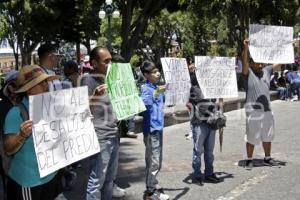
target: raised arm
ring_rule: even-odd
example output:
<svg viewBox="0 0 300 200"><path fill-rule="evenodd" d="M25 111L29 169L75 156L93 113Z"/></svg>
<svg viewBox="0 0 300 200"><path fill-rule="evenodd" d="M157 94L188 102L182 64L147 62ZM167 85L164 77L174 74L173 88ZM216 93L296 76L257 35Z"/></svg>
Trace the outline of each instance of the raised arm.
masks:
<svg viewBox="0 0 300 200"><path fill-rule="evenodd" d="M242 55L242 74L247 75L248 75L249 71L249 55L248 57L249 51L249 46L248 48L249 40L247 39L245 39L243 43L244 45Z"/></svg>
<svg viewBox="0 0 300 200"><path fill-rule="evenodd" d="M273 64L272 67L273 67L273 71L280 71L281 69L282 64Z"/></svg>

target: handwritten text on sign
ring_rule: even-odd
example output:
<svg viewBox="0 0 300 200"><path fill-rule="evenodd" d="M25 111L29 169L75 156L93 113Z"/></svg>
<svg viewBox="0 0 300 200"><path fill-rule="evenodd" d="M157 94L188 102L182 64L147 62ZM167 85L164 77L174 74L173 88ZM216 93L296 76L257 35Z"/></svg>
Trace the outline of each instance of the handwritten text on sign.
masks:
<svg viewBox="0 0 300 200"><path fill-rule="evenodd" d="M164 57L166 58L161 58L161 61L163 69L165 80L167 86L166 93L166 100L165 104L168 105L174 105L183 104L185 105L188 101L190 92L190 88L191 86L189 73L187 63L185 58L180 58Z"/></svg>
<svg viewBox="0 0 300 200"><path fill-rule="evenodd" d="M81 87L77 88L74 88L46 93L34 96L30 96L29 100L30 102L30 117L33 121L33 135L35 151L37 158L40 176L43 177L74 162L90 156L100 151L100 148L91 118L89 107L88 91L87 87Z"/></svg>
<svg viewBox="0 0 300 200"><path fill-rule="evenodd" d="M208 99L213 98L230 98L238 96L236 76L235 67L235 58L219 57L197 56L195 58L196 72L196 76L204 98Z"/></svg>
<svg viewBox="0 0 300 200"><path fill-rule="evenodd" d="M249 50L251 55L253 59L256 63L279 63L283 64L288 63L294 63L294 49L292 44L293 42L293 28L291 27L278 26L256 25L250 25L249 29L249 35L250 43Z"/></svg>
<svg viewBox="0 0 300 200"><path fill-rule="evenodd" d="M113 63L110 67L106 81L108 86L108 93L111 100L112 105L115 112L118 120L122 120L146 110L145 106L139 94L134 78L132 71L131 65L128 63Z"/></svg>

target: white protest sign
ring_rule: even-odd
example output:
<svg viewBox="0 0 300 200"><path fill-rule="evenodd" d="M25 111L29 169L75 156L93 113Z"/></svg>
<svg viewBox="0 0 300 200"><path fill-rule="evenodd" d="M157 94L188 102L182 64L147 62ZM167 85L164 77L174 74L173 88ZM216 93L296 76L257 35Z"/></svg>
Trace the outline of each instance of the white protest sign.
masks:
<svg viewBox="0 0 300 200"><path fill-rule="evenodd" d="M235 57L217 57L199 56L195 56L196 75L200 88L202 92L203 98L207 99L216 98L229 98L238 97L237 83L235 67Z"/></svg>
<svg viewBox="0 0 300 200"><path fill-rule="evenodd" d="M191 86L189 73L187 63L185 58L180 58L164 57L166 58L161 58L161 61L163 69L165 81L167 86L166 93L166 99L165 104L168 105L173 105L184 104L184 105L188 102L190 91Z"/></svg>
<svg viewBox="0 0 300 200"><path fill-rule="evenodd" d="M91 118L89 106L88 88L86 87L81 87L55 91L29 97L29 109L30 117L33 121L33 132L32 132L34 143L35 151L38 163L40 177L43 177L64 167L72 163L90 156L99 152L100 149L98 141Z"/></svg>
<svg viewBox="0 0 300 200"><path fill-rule="evenodd" d="M251 56L256 63L275 63L279 64L294 63L294 59L293 36L293 27L276 26L258 25L249 25L249 36L250 44L249 49Z"/></svg>

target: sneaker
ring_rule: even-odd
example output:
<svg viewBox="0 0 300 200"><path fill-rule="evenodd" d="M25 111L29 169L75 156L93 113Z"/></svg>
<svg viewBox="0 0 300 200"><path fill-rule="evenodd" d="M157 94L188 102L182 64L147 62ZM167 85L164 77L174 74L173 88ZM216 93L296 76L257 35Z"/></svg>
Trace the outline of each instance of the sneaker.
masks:
<svg viewBox="0 0 300 200"><path fill-rule="evenodd" d="M297 95L294 95L291 100L292 101L297 101L298 99Z"/></svg>
<svg viewBox="0 0 300 200"><path fill-rule="evenodd" d="M246 160L244 167L245 169L250 170L253 168L253 160Z"/></svg>
<svg viewBox="0 0 300 200"><path fill-rule="evenodd" d="M279 166L279 163L274 160L273 158L269 158L269 159L264 158L264 164L268 166Z"/></svg>
<svg viewBox="0 0 300 200"><path fill-rule="evenodd" d="M218 183L222 182L222 179L218 178L213 172L213 174L205 177L205 181L207 182L214 183Z"/></svg>
<svg viewBox="0 0 300 200"><path fill-rule="evenodd" d="M156 190L152 193L150 193L146 194L146 198L144 199L149 200L168 200L170 198L169 195L162 193L164 192L159 192L163 190L160 189L160 191L158 190Z"/></svg>
<svg viewBox="0 0 300 200"><path fill-rule="evenodd" d="M115 184L113 186L113 192L112 196L115 198L120 198L124 197L126 193L125 189L123 189L119 187Z"/></svg>
<svg viewBox="0 0 300 200"><path fill-rule="evenodd" d="M137 134L136 134L133 132L127 132L126 135L126 137L131 138L137 138Z"/></svg>
<svg viewBox="0 0 300 200"><path fill-rule="evenodd" d="M69 200L63 195L65 194L61 193L54 199L57 200Z"/></svg>
<svg viewBox="0 0 300 200"><path fill-rule="evenodd" d="M185 138L188 140L191 140L192 138L192 134L190 132L189 134L185 134Z"/></svg>
<svg viewBox="0 0 300 200"><path fill-rule="evenodd" d="M201 177L193 177L192 179L192 183L202 186L203 186L203 181Z"/></svg>

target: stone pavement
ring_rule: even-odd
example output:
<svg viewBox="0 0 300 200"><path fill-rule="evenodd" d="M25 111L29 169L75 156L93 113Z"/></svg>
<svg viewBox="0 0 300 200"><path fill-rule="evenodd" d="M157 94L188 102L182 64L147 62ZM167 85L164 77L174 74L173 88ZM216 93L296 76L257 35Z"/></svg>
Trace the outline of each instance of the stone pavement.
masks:
<svg viewBox="0 0 300 200"><path fill-rule="evenodd" d="M300 195L300 148L299 144L300 139L299 128L299 110L300 102L289 102L276 100L272 102L272 106L275 118L276 126L276 137L273 144L273 156L287 166L276 167L262 166L263 151L261 147L257 146L254 153L256 160L257 167L250 171L248 171L237 164L245 158L245 145L244 141L245 125L244 109L228 112L226 114L228 122L224 132L224 137L223 152L219 151L218 137L216 140L215 155L215 170L219 176L224 178L224 182L217 184L205 183L202 187L191 183L191 167L192 141L185 139L184 134L188 132L189 128L189 123L184 123L164 128L164 150L163 167L158 177L160 184L171 197L171 199L194 200L231 200L236 199L240 200L267 199L279 200L283 199L298 200ZM137 139L121 138L120 162L117 183L127 190L127 196L122 200L141 200L145 189L144 178L144 147L142 133ZM66 193L67 198L71 200L83 200L86 183L86 168L82 169L78 169L80 179L76 180L73 190Z"/></svg>

